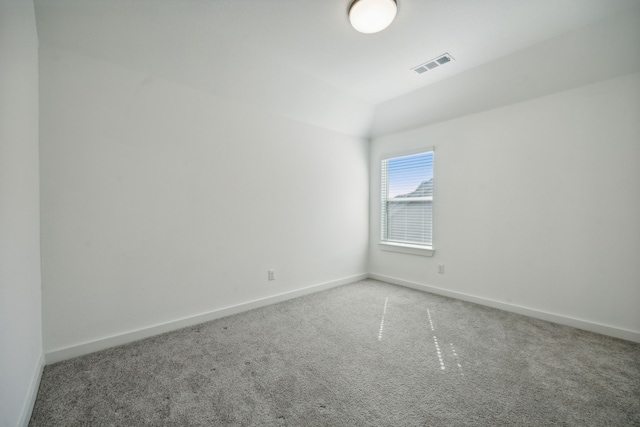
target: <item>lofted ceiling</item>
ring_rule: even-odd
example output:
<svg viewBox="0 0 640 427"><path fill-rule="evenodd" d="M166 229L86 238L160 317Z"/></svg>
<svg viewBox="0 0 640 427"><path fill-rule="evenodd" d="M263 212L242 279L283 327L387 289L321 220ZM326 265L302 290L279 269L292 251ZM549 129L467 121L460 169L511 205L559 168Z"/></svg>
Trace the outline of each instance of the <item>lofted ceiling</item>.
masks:
<svg viewBox="0 0 640 427"><path fill-rule="evenodd" d="M35 0L40 45L64 50L138 70L218 95L254 103L303 121L314 122L313 115L322 116L317 124L350 134L369 136L376 106L497 60L590 24L637 9L640 5L639 0L398 0L398 16L389 28L378 34L362 35L351 28L347 16L349 0ZM409 69L446 52L456 61L421 75L415 74ZM337 116L351 117L354 125L342 124Z"/></svg>

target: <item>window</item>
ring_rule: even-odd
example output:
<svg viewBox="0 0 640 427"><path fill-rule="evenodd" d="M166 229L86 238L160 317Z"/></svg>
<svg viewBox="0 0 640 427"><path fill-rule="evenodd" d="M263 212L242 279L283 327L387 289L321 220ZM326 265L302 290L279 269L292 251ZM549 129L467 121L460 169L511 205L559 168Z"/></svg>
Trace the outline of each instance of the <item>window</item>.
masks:
<svg viewBox="0 0 640 427"><path fill-rule="evenodd" d="M434 154L433 149L426 149L420 152L396 157L384 157L381 162L381 249L428 255L433 255L432 240L433 218L433 166Z"/></svg>

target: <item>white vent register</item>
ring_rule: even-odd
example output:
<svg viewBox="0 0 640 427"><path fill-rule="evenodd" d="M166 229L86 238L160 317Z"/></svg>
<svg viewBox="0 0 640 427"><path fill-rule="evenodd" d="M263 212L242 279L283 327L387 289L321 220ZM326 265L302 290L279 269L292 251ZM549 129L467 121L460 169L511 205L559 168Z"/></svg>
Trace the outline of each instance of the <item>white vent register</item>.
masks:
<svg viewBox="0 0 640 427"><path fill-rule="evenodd" d="M422 74L426 72L448 63L454 60L452 56L447 53L445 53L436 58L433 59L411 69L411 70L418 74Z"/></svg>

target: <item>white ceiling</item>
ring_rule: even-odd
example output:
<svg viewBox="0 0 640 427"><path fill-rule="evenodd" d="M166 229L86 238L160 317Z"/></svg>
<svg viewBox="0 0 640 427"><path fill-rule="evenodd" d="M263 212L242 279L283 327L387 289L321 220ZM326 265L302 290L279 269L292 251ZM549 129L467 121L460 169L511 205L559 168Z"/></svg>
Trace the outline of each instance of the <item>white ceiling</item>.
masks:
<svg viewBox="0 0 640 427"><path fill-rule="evenodd" d="M377 105L369 136L379 136L427 125L516 103L605 80L640 72L640 9L635 13L623 14L585 26L510 54L488 63L483 64Z"/></svg>
<svg viewBox="0 0 640 427"><path fill-rule="evenodd" d="M377 104L450 76L603 18L640 3L636 0L398 0L399 11L396 19L386 31L371 35L356 33L349 25L346 12L350 1L330 0L283 1L263 0L250 8L249 29L245 41L269 52L280 60L373 104ZM410 69L447 51L457 60L444 67L422 75L413 74Z"/></svg>
<svg viewBox="0 0 640 427"><path fill-rule="evenodd" d="M219 95L272 106L275 111L306 121L313 121L299 112L309 108L312 101L321 106L308 111L322 115L337 105L355 114L358 125L352 128L339 125L327 127L353 134L367 135L377 105L592 23L639 8L640 0L398 0L398 16L387 30L370 36L358 33L347 23L349 0L35 0L40 43L133 68ZM411 72L411 68L445 52L449 53L457 60L420 76ZM333 117L319 119L331 121Z"/></svg>

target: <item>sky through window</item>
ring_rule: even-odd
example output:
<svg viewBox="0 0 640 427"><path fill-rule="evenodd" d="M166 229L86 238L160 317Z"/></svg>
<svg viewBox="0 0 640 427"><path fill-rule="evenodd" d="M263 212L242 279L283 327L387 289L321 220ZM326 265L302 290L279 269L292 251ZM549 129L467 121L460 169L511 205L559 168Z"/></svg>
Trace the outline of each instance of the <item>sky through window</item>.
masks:
<svg viewBox="0 0 640 427"><path fill-rule="evenodd" d="M388 161L388 197L391 198L412 193L420 186L420 184L433 178L433 152L423 153L390 159Z"/></svg>

